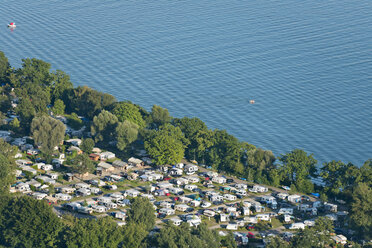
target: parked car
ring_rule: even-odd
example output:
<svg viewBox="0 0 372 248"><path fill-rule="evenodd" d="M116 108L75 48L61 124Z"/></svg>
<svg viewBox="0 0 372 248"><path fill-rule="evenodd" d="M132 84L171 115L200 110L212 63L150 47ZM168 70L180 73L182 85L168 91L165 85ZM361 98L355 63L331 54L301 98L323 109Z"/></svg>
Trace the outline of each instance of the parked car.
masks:
<svg viewBox="0 0 372 248"><path fill-rule="evenodd" d="M230 178L229 178L225 181L228 183L234 183L234 180Z"/></svg>

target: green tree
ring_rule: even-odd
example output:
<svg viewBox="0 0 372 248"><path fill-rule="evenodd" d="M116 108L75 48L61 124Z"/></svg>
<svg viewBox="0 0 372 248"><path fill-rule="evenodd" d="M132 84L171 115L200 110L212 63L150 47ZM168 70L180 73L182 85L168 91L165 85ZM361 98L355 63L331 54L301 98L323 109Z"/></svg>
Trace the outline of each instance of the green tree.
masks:
<svg viewBox="0 0 372 248"><path fill-rule="evenodd" d="M28 59L22 59L22 67L16 70L15 73L17 77L16 79L23 85L29 83L35 86L36 85L50 87L54 78L52 74L50 73L51 65L51 64L35 58L29 59L31 58L26 58Z"/></svg>
<svg viewBox="0 0 372 248"><path fill-rule="evenodd" d="M9 193L9 188L10 184L15 180L13 172L15 168L15 166L9 161L7 157L0 153L0 197Z"/></svg>
<svg viewBox="0 0 372 248"><path fill-rule="evenodd" d="M290 248L290 244L279 237L277 236L273 237L271 237L269 238L267 243L266 248Z"/></svg>
<svg viewBox="0 0 372 248"><path fill-rule="evenodd" d="M20 121L20 126L21 126L25 134L29 134L30 132L31 122L35 116L36 115L36 111L31 102L28 98L22 98L19 104L17 105L16 112L20 117L21 123Z"/></svg>
<svg viewBox="0 0 372 248"><path fill-rule="evenodd" d="M66 90L73 89L73 85L71 81L70 80L70 76L68 75L64 72L60 70L56 70L56 71L52 73L53 79L51 90L52 103L56 103L54 102L58 99L62 99L63 95L68 91Z"/></svg>
<svg viewBox="0 0 372 248"><path fill-rule="evenodd" d="M154 123L158 126L160 126L171 121L171 117L168 110L157 105L153 105L151 112L151 116Z"/></svg>
<svg viewBox="0 0 372 248"><path fill-rule="evenodd" d="M43 116L39 117L35 117L32 121L31 126L31 130L35 143L39 146L41 151L48 156L50 156L57 145L63 140L65 132L65 125L60 121L48 116Z"/></svg>
<svg viewBox="0 0 372 248"><path fill-rule="evenodd" d="M57 243L59 233L62 227L60 220L52 210L52 208L44 201L39 201L27 196L15 197L6 202L2 202L3 207L0 207L0 214L1 218L0 225L0 243L8 247L55 247Z"/></svg>
<svg viewBox="0 0 372 248"><path fill-rule="evenodd" d="M366 240L372 240L372 189L370 185L372 183L370 182L366 183L361 183L356 186L352 193L352 199L350 219L351 224L353 228L357 231L357 235L362 238Z"/></svg>
<svg viewBox="0 0 372 248"><path fill-rule="evenodd" d="M117 226L116 222L109 218L89 219L82 218L78 219L77 218L73 220L72 225L67 226L63 233L61 247L76 248L89 248L98 247L117 248L122 241L124 233L124 228Z"/></svg>
<svg viewBox="0 0 372 248"><path fill-rule="evenodd" d="M20 120L19 122L18 118L14 118L10 123L10 126L13 131L16 132L19 130L20 126Z"/></svg>
<svg viewBox="0 0 372 248"><path fill-rule="evenodd" d="M120 122L124 122L126 120L131 122L137 125L141 128L145 127L145 122L143 119L138 107L135 105L129 102L120 102L115 105L115 106L112 112L118 119Z"/></svg>
<svg viewBox="0 0 372 248"><path fill-rule="evenodd" d="M135 124L129 121L123 121L125 122L120 122L116 128L117 146L118 150L123 150L130 144L136 140L138 136L138 126Z"/></svg>
<svg viewBox="0 0 372 248"><path fill-rule="evenodd" d="M0 84L3 83L5 83L7 80L10 68L10 63L9 65L8 59L2 51L0 51Z"/></svg>
<svg viewBox="0 0 372 248"><path fill-rule="evenodd" d="M105 110L101 110L103 111L98 115L93 118L93 123L91 127L91 132L95 139L95 142L105 141L106 142L112 141L115 133L115 129L118 123L118 119L116 116Z"/></svg>
<svg viewBox="0 0 372 248"><path fill-rule="evenodd" d="M136 248L145 247L144 245L144 241L148 234L144 225L138 224L132 222L127 224L124 228L124 235L122 236L123 240L121 244L123 248Z"/></svg>
<svg viewBox="0 0 372 248"><path fill-rule="evenodd" d="M89 173L93 173L95 169L94 163L92 162L87 154L79 154L81 155L77 155L73 160L73 164L71 166L72 171L76 173L83 174L88 172Z"/></svg>
<svg viewBox="0 0 372 248"><path fill-rule="evenodd" d="M63 115L65 110L65 105L63 101L59 99L57 99L54 103L54 105L52 109L53 114L57 116L59 115Z"/></svg>
<svg viewBox="0 0 372 248"><path fill-rule="evenodd" d="M170 126L164 129L160 128L159 130L150 132L147 136L144 145L147 152L154 160L155 165L172 164L180 162L184 155L184 150L185 146L183 142L183 135L179 128L171 127Z"/></svg>
<svg viewBox="0 0 372 248"><path fill-rule="evenodd" d="M151 203L147 198L139 197L138 198L134 198L132 202L131 203L131 207L128 211L128 223L143 225L146 230L150 230L154 227L155 223L155 216L153 207Z"/></svg>
<svg viewBox="0 0 372 248"><path fill-rule="evenodd" d="M74 89L67 89L64 94L63 100L66 105L66 111L69 113L75 112L80 115L84 116L88 118L92 118L104 109L112 105L115 100L113 96L96 91L86 86L80 87L80 86Z"/></svg>
<svg viewBox="0 0 372 248"><path fill-rule="evenodd" d="M95 145L95 144L94 140L90 138L87 138L83 140L81 145L80 148L86 153L91 153Z"/></svg>
<svg viewBox="0 0 372 248"><path fill-rule="evenodd" d="M294 183L299 191L307 193L310 193L311 187L309 187L310 182L310 175L314 175L316 171L316 166L317 160L313 156L313 154L308 155L304 150L296 149L291 152L280 156L278 161L282 162L282 166L280 168L284 176L284 184L288 185Z"/></svg>

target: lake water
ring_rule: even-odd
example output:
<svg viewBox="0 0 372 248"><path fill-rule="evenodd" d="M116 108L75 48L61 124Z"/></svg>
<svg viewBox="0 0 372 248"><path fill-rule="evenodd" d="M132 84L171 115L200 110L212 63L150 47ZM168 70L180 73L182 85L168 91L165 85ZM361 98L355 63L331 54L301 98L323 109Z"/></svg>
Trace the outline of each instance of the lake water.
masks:
<svg viewBox="0 0 372 248"><path fill-rule="evenodd" d="M329 0L325 1L299 0L264 1L260 0L238 1L149 1L87 0L80 1L34 0L14 0L0 2L0 50L4 51L13 66L19 67L21 58L34 57L50 62L53 66L68 73L75 85L87 85L101 91L111 93L120 100L128 99L150 110L153 103L168 108L173 117L195 116L205 121L210 128L225 129L240 139L272 151L277 155L298 148L311 152L321 162L332 160L350 161L360 165L372 155L372 1ZM12 33L5 25L13 20L18 25ZM248 104L252 98L257 104Z"/></svg>

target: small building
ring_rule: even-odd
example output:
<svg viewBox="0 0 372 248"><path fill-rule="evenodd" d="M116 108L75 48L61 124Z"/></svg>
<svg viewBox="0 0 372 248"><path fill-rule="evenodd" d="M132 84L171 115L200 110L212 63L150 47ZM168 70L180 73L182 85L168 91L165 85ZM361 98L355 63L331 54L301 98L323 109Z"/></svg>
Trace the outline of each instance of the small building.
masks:
<svg viewBox="0 0 372 248"><path fill-rule="evenodd" d="M197 185L189 184L187 186L186 184L184 188L187 190L192 191L198 188L198 186Z"/></svg>
<svg viewBox="0 0 372 248"><path fill-rule="evenodd" d="M177 211L180 211L184 212L190 207L188 205L182 204L178 204L179 205L175 205L174 209Z"/></svg>
<svg viewBox="0 0 372 248"><path fill-rule="evenodd" d="M92 206L93 211L99 213L103 213L107 211L107 208L105 206L101 205L94 205L96 206Z"/></svg>
<svg viewBox="0 0 372 248"><path fill-rule="evenodd" d="M257 216L246 216L248 217L244 217L244 221L247 223L251 223L254 224L258 223L258 221L256 217Z"/></svg>
<svg viewBox="0 0 372 248"><path fill-rule="evenodd" d="M228 194L224 194L223 198L228 201L234 201L238 198L234 195Z"/></svg>
<svg viewBox="0 0 372 248"><path fill-rule="evenodd" d="M125 221L126 217L126 213L124 212L115 212L114 217L117 219L122 219L120 220Z"/></svg>
<svg viewBox="0 0 372 248"><path fill-rule="evenodd" d="M236 223L229 223L228 225L227 223L226 229L229 230L238 230L238 224Z"/></svg>
<svg viewBox="0 0 372 248"><path fill-rule="evenodd" d="M86 183L76 183L75 186L76 189L84 188L88 189L86 188L90 188L90 185Z"/></svg>
<svg viewBox="0 0 372 248"><path fill-rule="evenodd" d="M72 146L67 149L68 153L70 153L70 154L74 152L76 152L78 154L82 154L83 152L79 147L75 146Z"/></svg>
<svg viewBox="0 0 372 248"><path fill-rule="evenodd" d="M235 184L235 188L240 189L247 190L247 185L246 184L242 184L238 183L239 184Z"/></svg>
<svg viewBox="0 0 372 248"><path fill-rule="evenodd" d="M293 209L291 208L281 208L280 210L279 208L278 214L280 215L282 214L293 215Z"/></svg>
<svg viewBox="0 0 372 248"><path fill-rule="evenodd" d="M53 165L49 164L45 164L41 166L41 169L47 171L53 170Z"/></svg>
<svg viewBox="0 0 372 248"><path fill-rule="evenodd" d="M128 170L128 163L125 162L120 160L115 160L112 164L114 167L122 171L124 171Z"/></svg>
<svg viewBox="0 0 372 248"><path fill-rule="evenodd" d="M172 206L173 205L169 202L167 201L163 201L161 202L160 202L159 206L163 208L171 208Z"/></svg>
<svg viewBox="0 0 372 248"><path fill-rule="evenodd" d="M297 222L299 223L294 223L289 226L289 229L305 229L305 224L301 222Z"/></svg>
<svg viewBox="0 0 372 248"><path fill-rule="evenodd" d="M228 222L229 220L229 215L225 214L226 213L221 213L220 216L220 222Z"/></svg>
<svg viewBox="0 0 372 248"><path fill-rule="evenodd" d="M198 166L197 166L193 164L187 164L184 168L184 170L187 175L191 175L198 171Z"/></svg>
<svg viewBox="0 0 372 248"><path fill-rule="evenodd" d="M183 171L181 169L177 168L173 168L169 170L168 174L172 176L182 176Z"/></svg>
<svg viewBox="0 0 372 248"><path fill-rule="evenodd" d="M100 158L100 160L106 160L113 159L115 158L115 154L111 152L107 151L108 152L103 152L99 154Z"/></svg>
<svg viewBox="0 0 372 248"><path fill-rule="evenodd" d="M332 204L327 202L324 203L324 208L326 211L337 212L337 206L336 204Z"/></svg>
<svg viewBox="0 0 372 248"><path fill-rule="evenodd" d="M250 207L243 207L242 210L242 214L245 215L250 215Z"/></svg>
<svg viewBox="0 0 372 248"><path fill-rule="evenodd" d="M175 214L175 210L170 208L161 208L160 210L159 208L159 213L162 214L164 214L168 216L170 215L174 215Z"/></svg>
<svg viewBox="0 0 372 248"><path fill-rule="evenodd" d="M72 199L72 196L67 194L60 193L56 193L58 194L55 194L55 198L58 200L64 201L68 201Z"/></svg>
<svg viewBox="0 0 372 248"><path fill-rule="evenodd" d="M182 222L182 220L181 219L177 217L172 217L174 218L171 218L167 221L169 221L175 225L176 226L180 226Z"/></svg>
<svg viewBox="0 0 372 248"><path fill-rule="evenodd" d="M90 159L94 161L98 161L100 159L100 155L99 154L91 153L89 156Z"/></svg>
<svg viewBox="0 0 372 248"><path fill-rule="evenodd" d="M74 175L71 173L66 173L64 178L69 182L73 181L74 179Z"/></svg>
<svg viewBox="0 0 372 248"><path fill-rule="evenodd" d="M203 212L203 216L204 215L208 217L213 217L217 214L213 211L211 210L206 209L208 210L204 210Z"/></svg>
<svg viewBox="0 0 372 248"><path fill-rule="evenodd" d="M276 195L279 199L284 200L290 195L287 193L281 192Z"/></svg>
<svg viewBox="0 0 372 248"><path fill-rule="evenodd" d="M164 188L165 189L169 188L173 188L173 184L170 183L166 181L162 182L157 183L157 186L160 188Z"/></svg>
<svg viewBox="0 0 372 248"><path fill-rule="evenodd" d="M338 244L346 244L347 242L347 238L343 235L335 235L337 236L332 236L331 239L332 239Z"/></svg>
<svg viewBox="0 0 372 248"><path fill-rule="evenodd" d="M297 203L301 202L302 198L300 195L289 195L287 198L289 202L293 203Z"/></svg>
<svg viewBox="0 0 372 248"><path fill-rule="evenodd" d="M35 199L40 200L44 199L47 195L48 194L38 192L34 192L32 195Z"/></svg>
<svg viewBox="0 0 372 248"><path fill-rule="evenodd" d="M226 178L222 177L213 177L212 180L212 182L220 184L225 184L226 182Z"/></svg>
<svg viewBox="0 0 372 248"><path fill-rule="evenodd" d="M136 197L141 193L137 190L133 189L129 189L125 191L125 194L130 197Z"/></svg>
<svg viewBox="0 0 372 248"><path fill-rule="evenodd" d="M98 167L101 167L103 172L110 172L114 171L114 167L112 165L105 162L100 162L98 165Z"/></svg>
<svg viewBox="0 0 372 248"><path fill-rule="evenodd" d="M87 196L91 195L91 193L90 189L86 188L79 188L76 192L77 195L81 196L85 197L83 196Z"/></svg>
<svg viewBox="0 0 372 248"><path fill-rule="evenodd" d="M293 217L291 215L285 214L284 217L284 222L288 223L291 222L291 221Z"/></svg>
<svg viewBox="0 0 372 248"><path fill-rule="evenodd" d="M57 192L60 192L64 194L70 194L74 193L76 189L71 187L62 187L60 188L56 188Z"/></svg>
<svg viewBox="0 0 372 248"><path fill-rule="evenodd" d="M271 219L270 214L257 214L256 217L258 220L263 221L271 221Z"/></svg>
<svg viewBox="0 0 372 248"><path fill-rule="evenodd" d="M140 167L144 166L144 162L142 160L132 157L128 159L128 164L134 167Z"/></svg>
<svg viewBox="0 0 372 248"><path fill-rule="evenodd" d="M168 187L169 193L175 194L179 194L184 191L180 188L169 188Z"/></svg>
<svg viewBox="0 0 372 248"><path fill-rule="evenodd" d="M189 177L185 177L188 179L189 183L198 183L200 181L199 177L193 176L187 176Z"/></svg>
<svg viewBox="0 0 372 248"><path fill-rule="evenodd" d="M82 142L82 140L80 139L68 139L70 140L66 140L65 142L74 146L80 146Z"/></svg>
<svg viewBox="0 0 372 248"><path fill-rule="evenodd" d="M196 200L192 200L190 203L191 206L195 207L199 207L201 204L201 202Z"/></svg>
<svg viewBox="0 0 372 248"><path fill-rule="evenodd" d="M249 190L250 192L259 193L263 193L268 192L268 188L260 185L255 185L250 189Z"/></svg>

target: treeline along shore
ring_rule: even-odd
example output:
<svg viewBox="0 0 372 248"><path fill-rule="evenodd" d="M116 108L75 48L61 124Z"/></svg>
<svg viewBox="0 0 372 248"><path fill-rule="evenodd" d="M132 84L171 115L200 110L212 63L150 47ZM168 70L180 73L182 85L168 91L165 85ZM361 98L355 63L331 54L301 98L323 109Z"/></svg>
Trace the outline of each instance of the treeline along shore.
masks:
<svg viewBox="0 0 372 248"><path fill-rule="evenodd" d="M313 194L323 201L343 201L348 212L348 217L344 223L347 228L354 231L355 247L372 238L372 159L367 160L362 166L340 161L330 161L317 168L317 161L313 155L299 149L294 150L276 157L271 151L261 149L247 142L243 142L223 130L210 130L203 121L195 117L173 118L166 109L156 105L149 111L138 105L129 101L118 101L110 94L99 92L86 86L74 87L68 74L60 70L52 71L49 63L33 58L23 59L21 68L11 67L4 53L0 52L0 130L11 132L14 137L31 137L31 142L40 149L39 159L49 163L63 152L61 142L70 138L66 133L66 125L60 120L65 120L68 129L83 139L85 152L66 162L71 173L91 173L95 170L89 162L89 153L94 146L112 151L120 158L127 159L140 150L144 150L151 160L153 168L180 163L183 159L196 162L200 166L241 179L248 184L258 183L276 187L287 186L292 193ZM149 235L155 224L155 217L151 204L146 200L141 198L133 200L131 209L128 213L128 224L120 228L109 218L103 218L98 220L78 219L68 216L58 217L47 203L28 197L9 193L9 189L15 180L14 171L17 169L14 158L19 149L0 139L0 240L0 247L237 247L231 234L221 238L216 231L210 230L204 224L194 228L183 226L179 227L171 226L164 228L156 235ZM315 244L307 242L325 230L320 229L300 235L296 239L286 242L277 240L267 246L274 247L324 247L327 243L326 239ZM322 184L314 184L314 177L322 180Z"/></svg>

